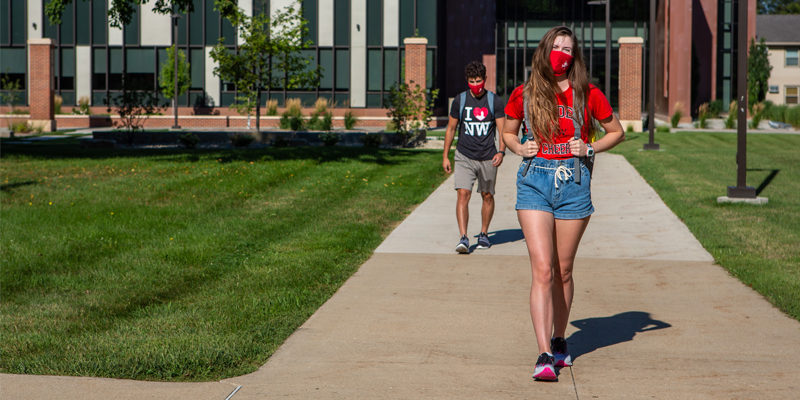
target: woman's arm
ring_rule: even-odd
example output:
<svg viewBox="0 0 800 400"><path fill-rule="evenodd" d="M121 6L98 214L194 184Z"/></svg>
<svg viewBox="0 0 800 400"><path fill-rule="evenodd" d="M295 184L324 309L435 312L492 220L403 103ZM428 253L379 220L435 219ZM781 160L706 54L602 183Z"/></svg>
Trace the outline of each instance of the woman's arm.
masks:
<svg viewBox="0 0 800 400"><path fill-rule="evenodd" d="M610 117L599 121L606 133L601 139L591 144L592 147L595 153L603 152L611 149L620 143L626 138L621 124L615 115L612 113ZM571 152L573 156L582 157L587 155L588 147L582 140L573 139L569 143Z"/></svg>
<svg viewBox="0 0 800 400"><path fill-rule="evenodd" d="M502 138L507 148L513 152L525 158L532 158L538 153L539 147L535 140L529 140L522 144L520 143L520 139L518 133L521 125L521 121L510 117L507 115L504 125Z"/></svg>

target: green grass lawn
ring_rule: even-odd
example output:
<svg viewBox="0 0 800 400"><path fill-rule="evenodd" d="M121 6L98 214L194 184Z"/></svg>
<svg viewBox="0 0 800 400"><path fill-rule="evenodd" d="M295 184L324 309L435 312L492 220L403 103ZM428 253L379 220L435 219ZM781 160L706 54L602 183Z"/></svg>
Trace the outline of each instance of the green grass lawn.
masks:
<svg viewBox="0 0 800 400"><path fill-rule="evenodd" d="M688 227L717 262L746 284L758 291L777 307L792 317L800 320L800 135L776 134L749 134L747 146L747 185L757 188L758 196L769 198L769 204L761 206L738 204L717 204L716 197L727 195L727 187L737 185L736 154L737 150L736 133L692 132L656 133L655 140L664 151L639 151L648 140L648 133L628 133L628 140L612 151L624 155L655 190L669 207Z"/></svg>
<svg viewBox="0 0 800 400"><path fill-rule="evenodd" d="M217 380L254 371L357 270L390 231L447 177L441 170L441 151L346 148L298 148L206 151L80 150L73 138L38 143L2 146L0 209L2 216L0 335L0 372L186 381Z"/></svg>

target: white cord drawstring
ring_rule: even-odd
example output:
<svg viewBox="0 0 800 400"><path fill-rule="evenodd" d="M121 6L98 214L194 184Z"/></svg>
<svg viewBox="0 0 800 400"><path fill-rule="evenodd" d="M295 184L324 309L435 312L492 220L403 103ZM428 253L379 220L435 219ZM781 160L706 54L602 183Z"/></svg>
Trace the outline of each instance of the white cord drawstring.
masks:
<svg viewBox="0 0 800 400"><path fill-rule="evenodd" d="M559 188L558 182L559 180L566 181L572 176L572 171L564 165L560 165L555 171L554 178L555 188Z"/></svg>

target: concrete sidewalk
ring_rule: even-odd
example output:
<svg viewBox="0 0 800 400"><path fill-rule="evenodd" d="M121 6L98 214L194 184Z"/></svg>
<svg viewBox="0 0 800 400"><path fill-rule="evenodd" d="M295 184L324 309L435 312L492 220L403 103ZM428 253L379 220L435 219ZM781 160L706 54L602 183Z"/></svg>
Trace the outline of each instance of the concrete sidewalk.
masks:
<svg viewBox="0 0 800 400"><path fill-rule="evenodd" d="M603 153L598 158L592 187L596 211L581 244L575 268L576 294L567 337L576 365L560 370L558 383L535 382L531 377L537 353L528 307L530 264L514 210L514 177L520 159L510 154L501 168L497 191L497 207L490 234L494 247L458 256L452 251L458 239L452 178L448 180L398 226L351 279L275 352L268 362L254 373L220 382L175 384L106 379L0 375L0 399L148 398L171 399L356 398L642 398L796 398L800 392L800 323L785 316L719 266L623 157ZM474 236L480 229L480 197L473 195L469 233Z"/></svg>

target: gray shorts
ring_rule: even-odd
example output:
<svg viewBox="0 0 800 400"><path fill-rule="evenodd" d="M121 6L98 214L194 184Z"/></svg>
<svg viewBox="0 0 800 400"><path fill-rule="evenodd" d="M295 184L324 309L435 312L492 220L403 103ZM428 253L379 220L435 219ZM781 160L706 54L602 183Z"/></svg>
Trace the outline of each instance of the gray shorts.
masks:
<svg viewBox="0 0 800 400"><path fill-rule="evenodd" d="M492 160L482 161L473 160L466 157L456 150L454 159L455 163L454 173L455 189L465 189L471 191L476 178L478 181L477 191L483 193L490 193L494 196L497 172L497 167L492 166Z"/></svg>

